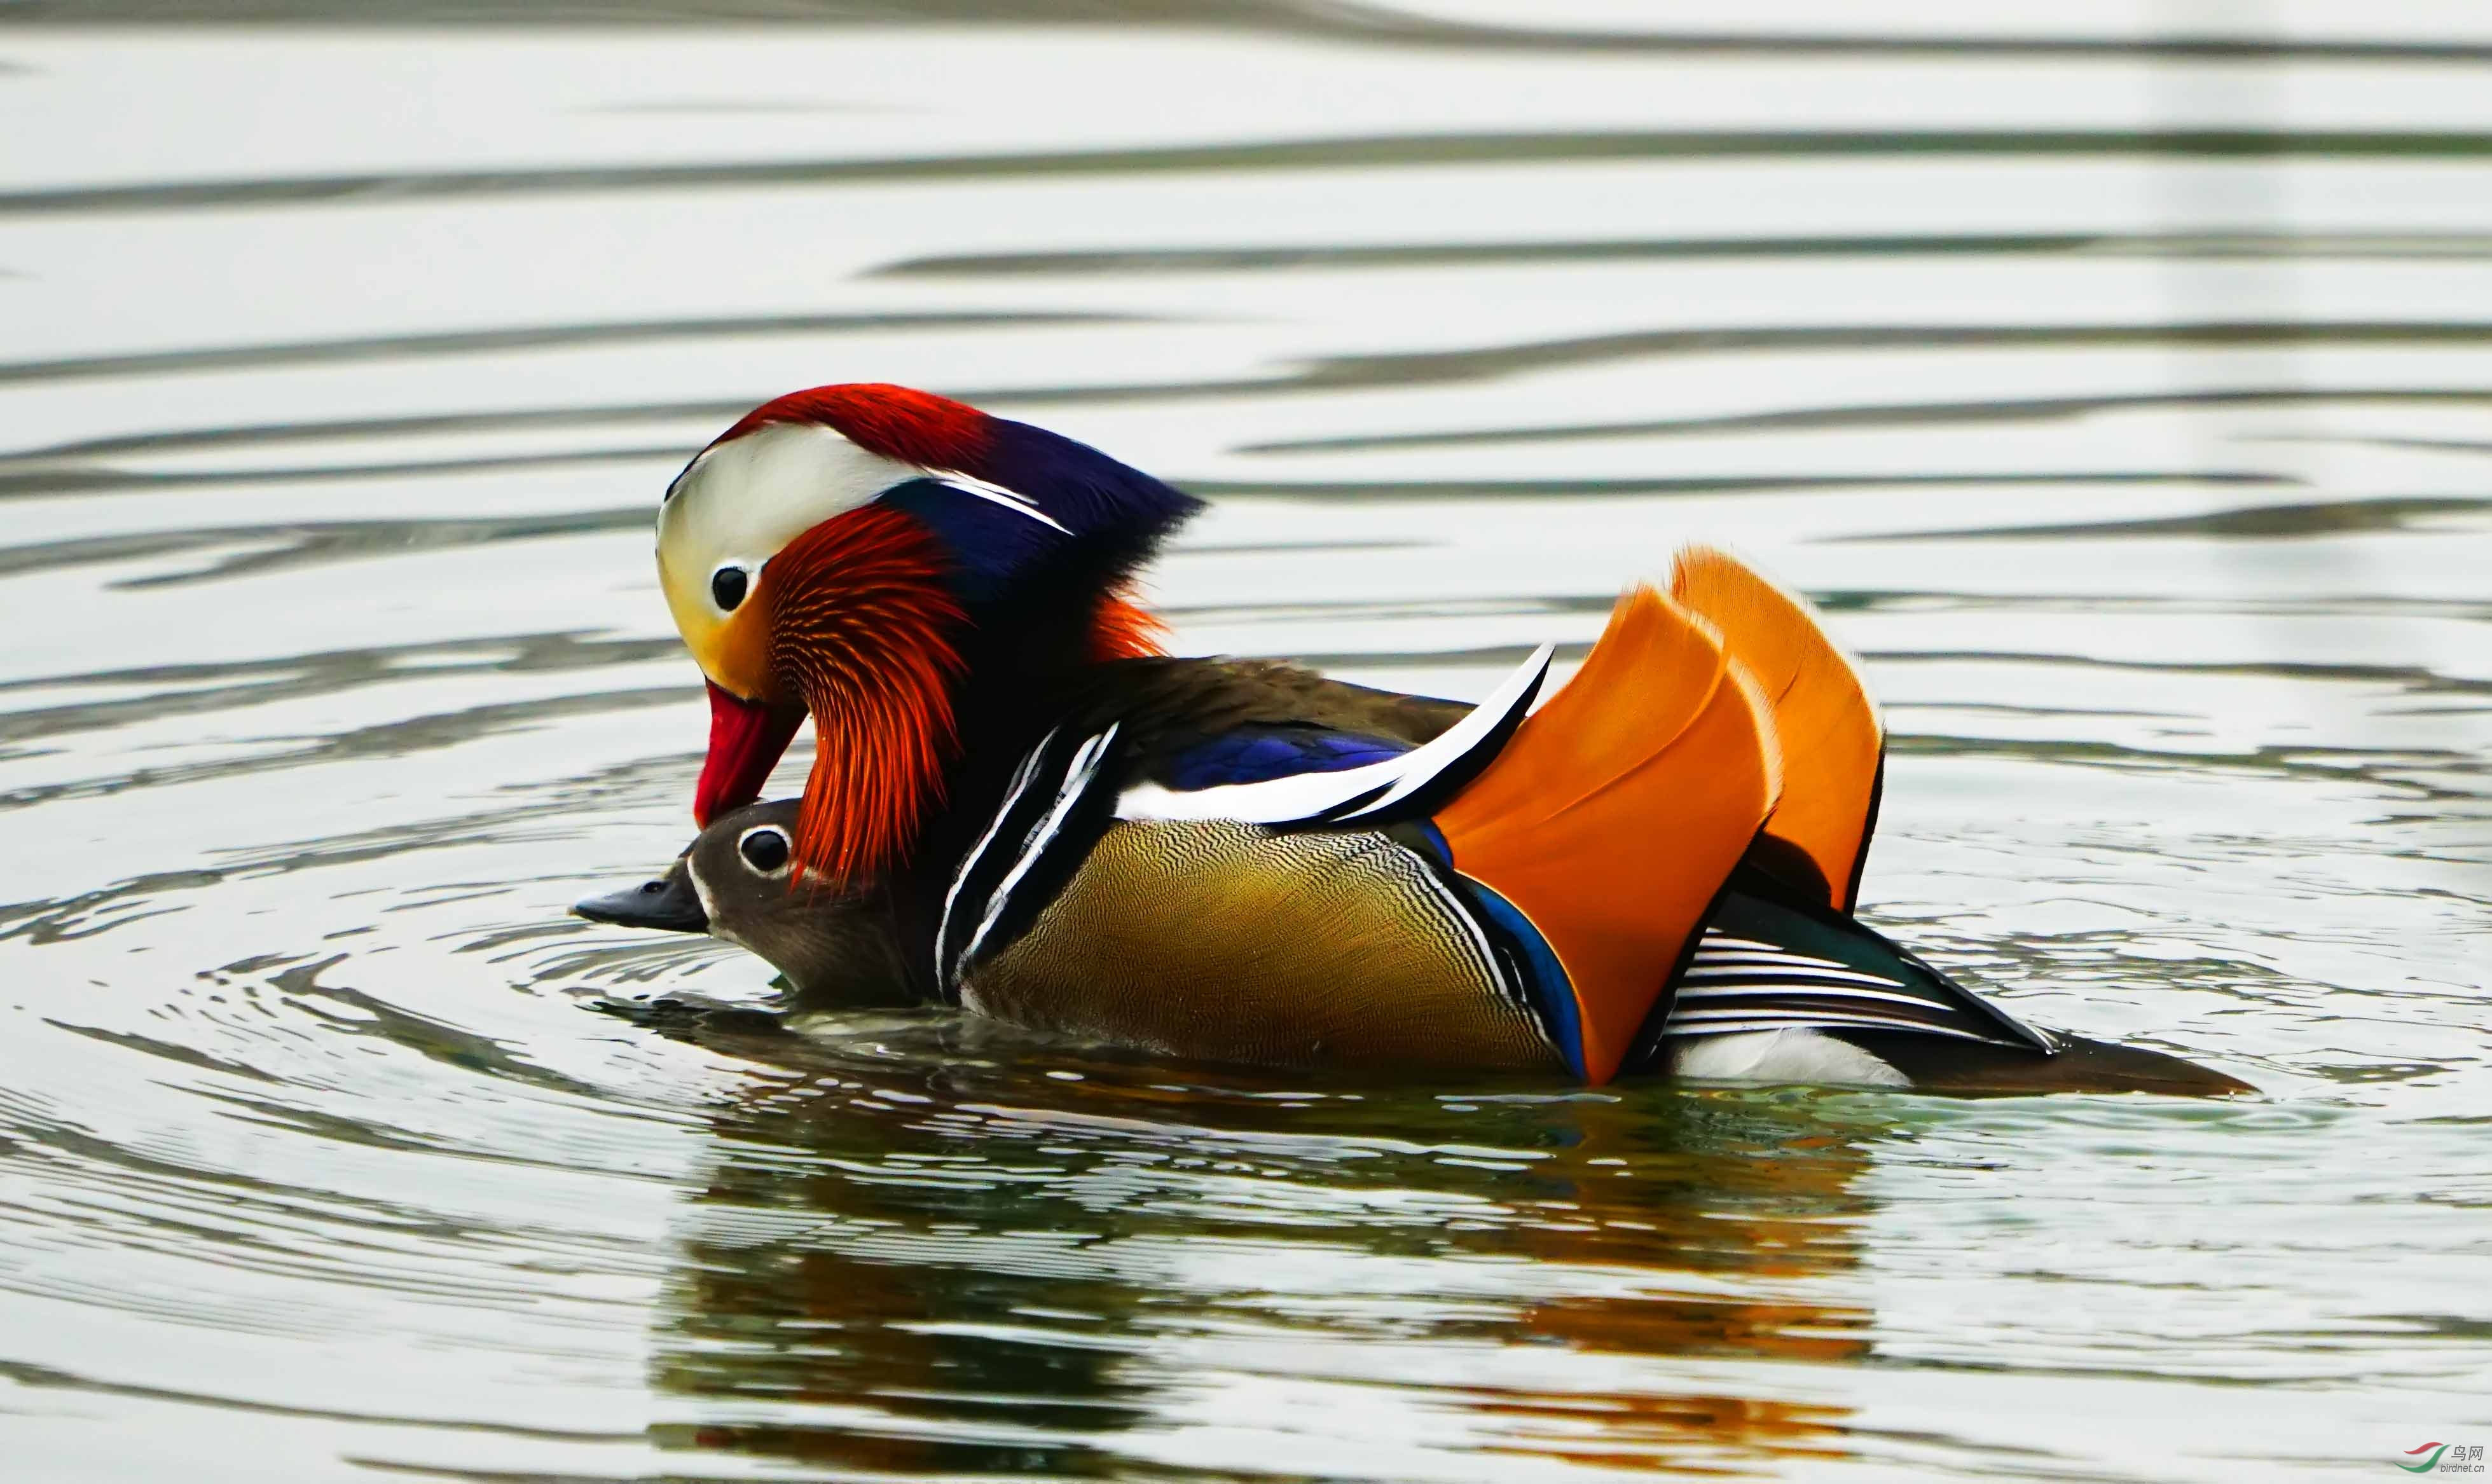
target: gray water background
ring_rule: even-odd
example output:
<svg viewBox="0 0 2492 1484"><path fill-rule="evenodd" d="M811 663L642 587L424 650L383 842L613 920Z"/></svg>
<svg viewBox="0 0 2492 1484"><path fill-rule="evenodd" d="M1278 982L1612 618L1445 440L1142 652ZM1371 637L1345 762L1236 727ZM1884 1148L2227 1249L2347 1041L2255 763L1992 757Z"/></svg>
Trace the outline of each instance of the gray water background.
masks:
<svg viewBox="0 0 2492 1484"><path fill-rule="evenodd" d="M304 27L189 26L166 5L8 6L0 36L0 1475L39 1480L969 1478L1580 1480L1658 1470L1817 1478L2373 1478L2420 1441L2492 1442L2492 1117L2485 1006L2492 953L2492 13L2479 6L1295 5L780 8L532 12L669 24L528 27L487 6L408 7L389 28L310 3L257 9ZM671 470L743 407L789 387L857 378L921 384L1087 439L1213 498L1153 579L1184 650L1297 657L1369 683L1473 696L1544 638L1582 651L1615 593L1692 537L1727 541L1821 601L1886 700L1895 748L1868 912L2034 1021L2202 1057L2266 1089L2244 1104L1356 1083L1155 1064L899 1014L835 1017L808 1055L771 1060L681 1043L585 1008L604 994L765 993L754 960L566 919L571 899L648 873L683 843L704 710L652 580L649 519Z"/></svg>

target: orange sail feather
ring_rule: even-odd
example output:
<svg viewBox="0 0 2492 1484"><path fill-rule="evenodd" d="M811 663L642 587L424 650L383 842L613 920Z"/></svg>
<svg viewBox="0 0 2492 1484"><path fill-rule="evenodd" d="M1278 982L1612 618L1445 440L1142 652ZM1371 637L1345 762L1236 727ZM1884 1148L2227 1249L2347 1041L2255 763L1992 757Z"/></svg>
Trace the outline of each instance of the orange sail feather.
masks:
<svg viewBox="0 0 2492 1484"><path fill-rule="evenodd" d="M1776 803L1781 768L1768 704L1708 622L1641 585L1619 600L1606 631L1571 682L1524 725L1485 772L1434 817L1459 872L1493 890L1524 914L1547 940L1571 985L1579 1046L1565 1049L1586 1080L1596 1086L1615 1075L1703 928L1709 906Z"/></svg>
<svg viewBox="0 0 2492 1484"><path fill-rule="evenodd" d="M1883 723L1853 662L1828 638L1811 606L1718 549L1693 545L1678 554L1673 579L1673 598L1716 627L1728 652L1755 677L1770 703L1785 760L1784 795L1765 834L1796 849L1824 879L1826 905L1838 911L1852 911L1875 819L1884 750Z"/></svg>

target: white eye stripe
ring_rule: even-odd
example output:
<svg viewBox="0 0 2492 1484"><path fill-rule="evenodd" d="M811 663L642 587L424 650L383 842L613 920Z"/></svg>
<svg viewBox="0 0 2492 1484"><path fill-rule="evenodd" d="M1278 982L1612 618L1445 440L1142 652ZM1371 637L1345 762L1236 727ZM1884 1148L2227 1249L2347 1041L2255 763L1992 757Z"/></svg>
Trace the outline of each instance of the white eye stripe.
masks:
<svg viewBox="0 0 2492 1484"><path fill-rule="evenodd" d="M658 516L657 532L661 574L681 622L713 623L733 611L716 603L711 584L722 565L741 566L756 580L765 560L808 529L916 481L931 481L1069 536L1073 533L1027 494L958 470L923 467L871 454L829 428L806 424L771 424L702 451L671 481Z"/></svg>
<svg viewBox="0 0 2492 1484"><path fill-rule="evenodd" d="M662 560L685 581L705 584L720 565L732 562L756 571L759 557L774 553L808 528L870 501L885 490L915 475L909 466L870 454L826 428L782 423L764 427L701 453L678 476L658 516L658 536Z"/></svg>

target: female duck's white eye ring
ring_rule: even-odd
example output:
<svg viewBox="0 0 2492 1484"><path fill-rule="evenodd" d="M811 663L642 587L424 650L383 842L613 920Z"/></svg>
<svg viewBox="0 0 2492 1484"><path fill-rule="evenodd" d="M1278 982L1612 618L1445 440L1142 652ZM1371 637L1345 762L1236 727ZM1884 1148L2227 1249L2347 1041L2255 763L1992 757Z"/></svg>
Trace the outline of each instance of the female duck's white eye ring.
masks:
<svg viewBox="0 0 2492 1484"><path fill-rule="evenodd" d="M786 868L791 854L791 844L786 831L777 825L760 825L748 830L737 841L737 852L747 866L760 875L773 876L783 873Z"/></svg>
<svg viewBox="0 0 2492 1484"><path fill-rule="evenodd" d="M751 575L742 564L731 562L723 565L714 571L710 579L710 591L715 605L722 612L732 613L745 600L751 588Z"/></svg>

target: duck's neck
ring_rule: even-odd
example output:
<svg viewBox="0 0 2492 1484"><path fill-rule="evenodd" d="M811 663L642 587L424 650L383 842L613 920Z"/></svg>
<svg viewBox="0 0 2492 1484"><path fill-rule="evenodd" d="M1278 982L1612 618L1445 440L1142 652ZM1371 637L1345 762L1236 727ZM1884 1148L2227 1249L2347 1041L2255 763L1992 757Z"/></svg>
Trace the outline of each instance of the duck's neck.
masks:
<svg viewBox="0 0 2492 1484"><path fill-rule="evenodd" d="M952 874L997 815L1023 758L1071 711L1098 694L1109 672L1158 648L1142 649L1131 637L1158 629L1157 621L1108 599L1092 618L1051 636L1038 627L974 626L963 646L964 668L950 694L955 741L915 838L890 876L891 898L905 968L917 994L934 996L932 945Z"/></svg>
<svg viewBox="0 0 2492 1484"><path fill-rule="evenodd" d="M1074 611L1032 612L1026 608L976 623L963 648L964 664L952 696L957 744L945 773L945 799L936 813L983 816L1019 761L1074 703L1096 693L1100 676L1118 662L1164 654L1165 624L1131 602L1120 583L1118 590L1098 594Z"/></svg>

